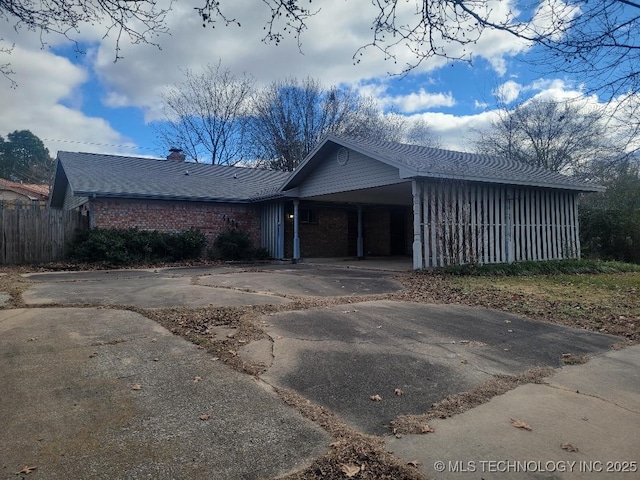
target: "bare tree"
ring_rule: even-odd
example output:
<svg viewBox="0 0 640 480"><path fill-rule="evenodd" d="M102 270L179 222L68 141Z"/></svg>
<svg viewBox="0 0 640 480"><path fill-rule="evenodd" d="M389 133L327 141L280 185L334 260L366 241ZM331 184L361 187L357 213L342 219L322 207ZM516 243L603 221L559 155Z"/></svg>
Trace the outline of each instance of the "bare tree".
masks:
<svg viewBox="0 0 640 480"><path fill-rule="evenodd" d="M405 117L393 114L383 115L374 101L370 98L361 96L351 88L333 86L326 88L317 80L308 77L300 81L293 78L273 82L273 83L259 92L255 98L251 123L251 141L255 158L263 159L262 164L269 168L287 171L293 170L298 164L316 145L323 136L330 133L346 136L372 136L376 138L391 141L404 141L411 134L417 140L425 141L433 139L426 123L417 122L414 128Z"/></svg>
<svg viewBox="0 0 640 480"><path fill-rule="evenodd" d="M480 132L475 146L479 152L508 158L534 166L546 168L553 171L573 174L586 175L595 161L618 160L624 152L615 146L607 134L606 126L601 111L589 110L579 104L571 102L561 102L533 99L518 106L510 111L502 110L497 118L488 130Z"/></svg>
<svg viewBox="0 0 640 480"><path fill-rule="evenodd" d="M246 158L246 140L248 121L246 114L249 99L253 92L254 84L253 78L247 75L237 77L219 65L205 67L202 73L197 74L190 70L185 71L185 81L169 89L163 96L165 120L155 124L156 131L167 148L179 147L191 159L197 162L203 161L215 164L233 165Z"/></svg>
<svg viewBox="0 0 640 480"><path fill-rule="evenodd" d="M260 91L255 97L251 127L251 140L255 157L264 159L263 164L269 168L290 171L309 153L323 135L333 133L357 135L368 129L378 115L374 104L361 98L353 90L334 87L326 88L317 80L308 77L301 81L292 78L274 82Z"/></svg>

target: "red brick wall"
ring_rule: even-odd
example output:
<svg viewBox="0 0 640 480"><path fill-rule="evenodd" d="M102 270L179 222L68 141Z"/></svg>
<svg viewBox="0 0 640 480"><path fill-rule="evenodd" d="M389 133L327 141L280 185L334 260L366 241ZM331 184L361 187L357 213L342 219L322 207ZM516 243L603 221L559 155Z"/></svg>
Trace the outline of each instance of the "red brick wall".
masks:
<svg viewBox="0 0 640 480"><path fill-rule="evenodd" d="M260 218L258 207L252 205L197 202L146 200L94 199L92 203L94 228L137 228L143 230L156 230L162 232L175 232L192 228L201 230L206 236L209 242L213 241L220 232L234 225L248 232L253 237L255 246L260 246Z"/></svg>
<svg viewBox="0 0 640 480"><path fill-rule="evenodd" d="M318 224L300 223L300 236L301 256L309 258L318 257L349 257L348 244L348 210L341 208L319 207L310 207L301 201L300 209L313 208L317 211L318 219ZM365 255L391 255L390 234L390 217L391 213L389 207L363 209L363 221L364 251ZM285 257L289 258L293 257L293 219L288 218L293 211L291 207L287 210L285 229ZM408 225L411 225L412 217L408 216Z"/></svg>
<svg viewBox="0 0 640 480"><path fill-rule="evenodd" d="M317 213L318 223L299 223L301 257L313 258L332 257L348 257L347 220L348 210L338 208L316 207L310 207L301 202L300 209L313 208ZM293 220L286 215L285 232L285 256L291 258L293 254Z"/></svg>

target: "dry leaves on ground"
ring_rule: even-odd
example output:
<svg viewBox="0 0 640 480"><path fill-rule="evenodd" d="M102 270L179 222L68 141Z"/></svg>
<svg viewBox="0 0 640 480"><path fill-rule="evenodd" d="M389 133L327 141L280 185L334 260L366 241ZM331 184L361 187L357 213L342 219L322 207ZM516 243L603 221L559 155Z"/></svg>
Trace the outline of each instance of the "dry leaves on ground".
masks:
<svg viewBox="0 0 640 480"><path fill-rule="evenodd" d="M561 443L561 448L567 451L572 452L578 452L579 450L578 448L569 443L563 443L562 445Z"/></svg>
<svg viewBox="0 0 640 480"><path fill-rule="evenodd" d="M532 430L531 426L524 422L519 420L513 419L511 419L511 422L514 427L525 430L530 431Z"/></svg>
<svg viewBox="0 0 640 480"><path fill-rule="evenodd" d="M361 468L359 466L351 464L342 464L341 466L341 470L345 475L345 476L349 478L353 477L360 472Z"/></svg>
<svg viewBox="0 0 640 480"><path fill-rule="evenodd" d="M24 468L20 471L16 473L17 475L20 474L29 474L34 472L37 468L37 466L24 466Z"/></svg>

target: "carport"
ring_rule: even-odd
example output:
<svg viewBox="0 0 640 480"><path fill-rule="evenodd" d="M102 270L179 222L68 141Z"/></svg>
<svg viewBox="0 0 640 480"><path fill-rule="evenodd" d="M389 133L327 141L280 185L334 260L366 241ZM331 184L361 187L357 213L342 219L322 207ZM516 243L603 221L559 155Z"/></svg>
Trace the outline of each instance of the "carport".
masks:
<svg viewBox="0 0 640 480"><path fill-rule="evenodd" d="M504 263L516 261L580 258L580 249L577 205L580 192L601 191L602 187L577 180L561 174L502 158L366 139L345 138L328 135L304 160L289 177L279 191L264 200L261 223L263 244L275 258L292 258L295 262L304 257L359 257L401 255L413 256L413 269L468 263Z"/></svg>

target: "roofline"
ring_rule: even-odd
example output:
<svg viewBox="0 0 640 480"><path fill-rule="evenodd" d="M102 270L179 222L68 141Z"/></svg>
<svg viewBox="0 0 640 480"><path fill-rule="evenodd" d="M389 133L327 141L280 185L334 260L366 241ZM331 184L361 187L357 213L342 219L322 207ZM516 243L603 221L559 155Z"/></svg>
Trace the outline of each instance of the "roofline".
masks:
<svg viewBox="0 0 640 480"><path fill-rule="evenodd" d="M167 196L160 195L142 194L107 192L101 192L73 191L74 196L85 196L92 200L98 198L123 199L141 199L182 201L199 202L239 203L244 204L252 203L251 199L226 198L222 197L195 197L178 195L174 196L166 195Z"/></svg>
<svg viewBox="0 0 640 480"><path fill-rule="evenodd" d="M586 192L605 192L607 188L599 185L575 185L567 183L556 183L550 182L546 183L517 180L510 180L490 179L486 177L481 177L465 175L447 174L442 174L435 173L427 175L419 174L401 175L401 178L410 179L426 179L433 178L484 183L504 185L525 186L531 187L546 188L561 190L570 190Z"/></svg>
<svg viewBox="0 0 640 480"><path fill-rule="evenodd" d="M413 178L438 178L454 180L462 180L507 185L512 185L569 190L588 192L601 192L606 191L606 188L600 185L590 185L586 184L578 185L570 183L541 182L517 180L502 180L494 178L489 178L485 176L473 176L444 173L422 173L421 168L413 168L389 160L383 156L354 144L349 141L332 134L327 134L319 143L305 158L285 181L280 188L281 191L288 191L287 187L295 178L299 176L306 166L317 153L329 142L345 147L378 161L398 169L400 178L412 179Z"/></svg>

